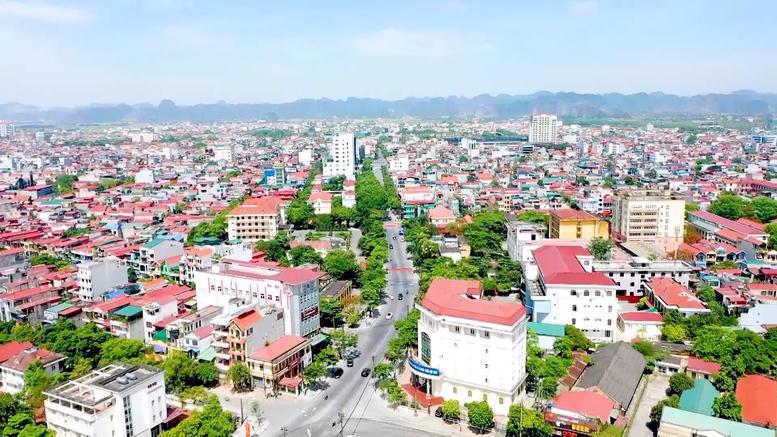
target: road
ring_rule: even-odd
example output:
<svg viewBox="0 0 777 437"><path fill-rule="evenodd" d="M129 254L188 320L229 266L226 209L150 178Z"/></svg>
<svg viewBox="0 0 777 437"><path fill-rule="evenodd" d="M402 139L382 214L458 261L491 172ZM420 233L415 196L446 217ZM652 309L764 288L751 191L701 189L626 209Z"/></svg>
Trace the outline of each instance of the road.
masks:
<svg viewBox="0 0 777 437"><path fill-rule="evenodd" d="M408 431L400 426L362 418L371 402L384 402L375 391L373 379L361 377L360 373L363 368L372 366L381 360L385 353L388 341L394 334L393 322L398 318L404 317L412 308L417 291L417 278L413 272L412 262L408 259L406 246L399 235L400 222L392 221L385 224L388 241L391 245L388 269L388 277L389 288L386 293L395 299L384 298L384 302L378 309L380 313L376 318L367 320L363 323L372 324L369 328L359 331L359 346L362 355L356 359L352 368L344 367L345 373L339 380L329 380L331 385L324 394L328 399L318 395L313 407L295 417L287 423L275 423L276 428L272 435L283 436L282 427L287 427L286 435L290 437L335 436L340 433L340 414L345 435L352 435L358 433L362 435L407 435ZM397 297L398 293L404 293L404 298L401 302ZM388 312L393 314L392 320L385 319ZM412 435L425 435L414 430Z"/></svg>
<svg viewBox="0 0 777 437"><path fill-rule="evenodd" d="M644 389L641 385L635 395L639 397L633 401L639 403L634 407L636 411L630 419L629 429L627 433L628 437L653 437L653 432L648 426L650 419L649 417L651 409L660 401L667 397L666 393L669 387L669 377L661 374L655 374L645 377L643 384L647 384L642 394L638 391ZM631 411L626 413L633 413Z"/></svg>

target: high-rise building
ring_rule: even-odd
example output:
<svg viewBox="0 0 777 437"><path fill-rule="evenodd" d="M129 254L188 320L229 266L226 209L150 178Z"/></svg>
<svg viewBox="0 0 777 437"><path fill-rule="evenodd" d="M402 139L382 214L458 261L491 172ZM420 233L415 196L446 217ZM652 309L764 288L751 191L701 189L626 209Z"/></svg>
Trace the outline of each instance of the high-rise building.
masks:
<svg viewBox="0 0 777 437"><path fill-rule="evenodd" d="M48 428L54 430L58 436L78 436L93 437L116 436L151 437L162 432L162 423L167 416L164 374L161 370L149 366L115 363L93 371L86 375L46 391L45 410Z"/></svg>
<svg viewBox="0 0 777 437"><path fill-rule="evenodd" d="M15 126L6 122L2 121L0 121L0 138L10 138L14 137L15 133Z"/></svg>
<svg viewBox="0 0 777 437"><path fill-rule="evenodd" d="M351 179L355 179L356 165L356 140L353 132L339 134L333 137L329 147L328 155L324 163L323 176L326 179L337 176L343 175Z"/></svg>
<svg viewBox="0 0 777 437"><path fill-rule="evenodd" d="M529 143L534 144L556 144L557 140L558 128L559 123L556 115L546 114L540 114L531 116L529 138Z"/></svg>
<svg viewBox="0 0 777 437"><path fill-rule="evenodd" d="M685 213L685 199L674 197L669 192L651 191L619 192L614 201L612 235L615 240L621 242L636 241L649 243L667 252L673 251L683 242Z"/></svg>

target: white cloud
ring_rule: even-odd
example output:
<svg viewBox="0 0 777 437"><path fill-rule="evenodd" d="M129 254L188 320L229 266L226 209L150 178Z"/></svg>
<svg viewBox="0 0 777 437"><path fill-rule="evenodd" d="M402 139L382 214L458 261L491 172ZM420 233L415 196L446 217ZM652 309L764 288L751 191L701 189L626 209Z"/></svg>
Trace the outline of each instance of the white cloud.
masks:
<svg viewBox="0 0 777 437"><path fill-rule="evenodd" d="M580 15L584 15L592 13L598 6L597 0L576 0L571 2L568 6L569 10L574 14Z"/></svg>
<svg viewBox="0 0 777 437"><path fill-rule="evenodd" d="M437 59L467 53L474 51L481 52L494 52L494 47L488 43L470 40L459 34L444 30L417 30L394 28L387 28L372 33L359 36L352 41L352 45L359 53L371 56L428 58Z"/></svg>
<svg viewBox="0 0 777 437"><path fill-rule="evenodd" d="M83 9L71 7L61 6L49 3L35 1L27 2L8 0L4 1L0 0L0 17L7 17L54 23L77 23L89 21L93 18L90 12Z"/></svg>

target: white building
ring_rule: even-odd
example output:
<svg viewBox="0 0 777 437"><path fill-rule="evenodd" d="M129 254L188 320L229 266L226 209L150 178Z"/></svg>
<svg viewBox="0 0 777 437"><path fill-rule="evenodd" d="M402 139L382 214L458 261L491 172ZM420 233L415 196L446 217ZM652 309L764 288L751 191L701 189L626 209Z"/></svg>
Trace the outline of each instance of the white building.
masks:
<svg viewBox="0 0 777 437"><path fill-rule="evenodd" d="M102 260L80 263L78 266L77 278L79 287L78 296L82 301L89 302L100 300L105 293L118 286L124 285L128 283L127 267L118 258L107 258Z"/></svg>
<svg viewBox="0 0 777 437"><path fill-rule="evenodd" d="M390 172L394 173L395 172L403 173L408 171L410 162L407 154L398 154L395 156L391 157L387 160Z"/></svg>
<svg viewBox="0 0 777 437"><path fill-rule="evenodd" d="M592 271L593 256L582 246L564 246L546 245L532 250L533 261L523 262L525 287L524 291L527 308L535 322L573 325L585 333L593 342L614 342L618 306L616 296L617 284L603 273Z"/></svg>
<svg viewBox="0 0 777 437"><path fill-rule="evenodd" d="M219 145L214 148L214 161L224 161L228 163L232 163L235 155L234 145L230 144L226 145Z"/></svg>
<svg viewBox="0 0 777 437"><path fill-rule="evenodd" d="M546 114L538 114L531 117L530 122L529 143L534 144L556 144L557 140L559 122L556 115Z"/></svg>
<svg viewBox="0 0 777 437"><path fill-rule="evenodd" d="M298 153L298 160L300 164L306 166L310 166L313 161L313 153L312 149L306 148L307 149L300 150Z"/></svg>
<svg viewBox="0 0 777 437"><path fill-rule="evenodd" d="M266 196L259 198L249 198L242 204L231 211L227 216L227 230L229 240L239 240L252 243L258 240L270 240L277 234L279 229L285 222L285 206L280 198L272 196Z"/></svg>
<svg viewBox="0 0 777 437"><path fill-rule="evenodd" d="M328 155L324 163L323 172L323 177L326 179L337 176L344 175L348 178L354 179L356 172L356 141L353 132L342 133L333 137L329 147Z"/></svg>
<svg viewBox="0 0 777 437"><path fill-rule="evenodd" d="M135 174L135 183L140 184L154 184L156 181L156 179L154 171L150 169L142 169Z"/></svg>
<svg viewBox="0 0 777 437"><path fill-rule="evenodd" d="M161 433L163 420L167 417L164 374L161 370L149 366L115 363L93 371L86 375L44 392L47 398L44 404L48 428L56 432L57 437L102 437L111 436L152 437Z"/></svg>
<svg viewBox="0 0 777 437"><path fill-rule="evenodd" d="M615 240L622 242L639 241L651 244L667 252L675 250L683 241L685 217L685 199L672 197L669 193L640 191L638 192L621 192L615 198L613 209L612 235Z"/></svg>
<svg viewBox="0 0 777 437"><path fill-rule="evenodd" d="M232 299L240 299L246 304L257 302L263 306L270 305L283 308L285 315L285 334L307 336L318 332L320 325L319 306L319 278L324 274L316 269L303 267L287 268L255 263L230 260L224 260L208 270L194 272L198 309L210 306L226 307Z"/></svg>
<svg viewBox="0 0 777 437"><path fill-rule="evenodd" d="M13 138L15 135L15 125L0 121L0 138Z"/></svg>
<svg viewBox="0 0 777 437"><path fill-rule="evenodd" d="M518 302L481 300L482 286L478 281L434 279L421 303L416 305L421 313L418 329L419 356L410 357L408 362L412 375L411 381L415 387L430 395L447 399L457 399L461 404L472 401L487 401L496 415L506 415L510 406L518 400L525 381L526 345L526 310Z"/></svg>
<svg viewBox="0 0 777 437"><path fill-rule="evenodd" d="M24 375L27 369L36 361L40 361L43 366L45 371L50 375L56 374L64 370L66 357L60 354L44 349L39 349L33 345L28 348L20 351L15 355L0 364L0 391L11 394L15 394L20 392L24 389L25 381ZM18 345L19 343L13 342Z"/></svg>
<svg viewBox="0 0 777 437"><path fill-rule="evenodd" d="M156 137L154 133L148 132L135 132L130 134L130 138L132 143L149 143L153 142Z"/></svg>

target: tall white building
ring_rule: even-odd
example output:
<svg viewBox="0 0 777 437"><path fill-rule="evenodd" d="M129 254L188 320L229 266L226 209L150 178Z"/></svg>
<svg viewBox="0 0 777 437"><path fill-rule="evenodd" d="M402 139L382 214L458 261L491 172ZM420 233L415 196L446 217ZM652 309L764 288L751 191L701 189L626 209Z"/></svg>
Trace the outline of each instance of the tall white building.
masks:
<svg viewBox="0 0 777 437"><path fill-rule="evenodd" d="M510 406L518 400L526 378L526 309L515 301L492 301L481 299L482 285L477 281L442 279L433 279L422 302L416 306L421 312L418 328L418 340L420 356L409 357L408 364L412 374L411 383L420 391L432 396L458 400L462 403L486 400L496 415L506 415Z"/></svg>
<svg viewBox="0 0 777 437"><path fill-rule="evenodd" d="M224 161L228 163L232 163L234 159L235 154L235 150L234 145L230 144L220 145L214 147L214 161Z"/></svg>
<svg viewBox="0 0 777 437"><path fill-rule="evenodd" d="M15 125L7 123L3 121L0 121L0 138L13 138L15 134Z"/></svg>
<svg viewBox="0 0 777 437"><path fill-rule="evenodd" d="M102 260L82 263L78 265L77 277L79 286L78 295L82 301L89 302L100 300L105 293L118 286L124 285L128 283L128 278L127 267L116 258L107 258Z"/></svg>
<svg viewBox="0 0 777 437"><path fill-rule="evenodd" d="M337 176L343 175L351 179L355 179L356 165L356 140L353 132L339 134L333 137L329 147L328 155L324 163L323 172L323 177L326 179Z"/></svg>
<svg viewBox="0 0 777 437"><path fill-rule="evenodd" d="M164 375L162 371L149 366L115 363L93 371L86 375L44 392L46 399L44 404L48 428L56 432L57 437L155 437L162 432L162 422L167 416Z"/></svg>
<svg viewBox="0 0 777 437"><path fill-rule="evenodd" d="M529 143L536 144L556 144L557 140L559 122L556 115L546 114L532 115L530 122Z"/></svg>
<svg viewBox="0 0 777 437"><path fill-rule="evenodd" d="M685 218L685 199L674 197L669 193L661 192L637 191L635 192L621 192L615 198L613 209L612 235L615 240L623 242L636 241L648 243L667 252L673 251L683 242Z"/></svg>
<svg viewBox="0 0 777 437"><path fill-rule="evenodd" d="M224 260L209 269L195 272L196 296L198 309L213 306L225 307L234 299L242 300L244 304L258 303L263 306L272 306L283 308L285 315L285 334L307 336L317 333L320 327L319 304L319 278L324 274L316 269L305 267L286 268L249 262L230 260Z"/></svg>

